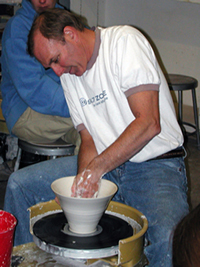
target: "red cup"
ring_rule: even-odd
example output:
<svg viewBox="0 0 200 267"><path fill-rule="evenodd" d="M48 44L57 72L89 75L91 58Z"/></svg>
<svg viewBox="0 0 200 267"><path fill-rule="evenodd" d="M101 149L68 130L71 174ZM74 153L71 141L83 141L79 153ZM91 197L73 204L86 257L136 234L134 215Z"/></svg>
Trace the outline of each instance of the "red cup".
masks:
<svg viewBox="0 0 200 267"><path fill-rule="evenodd" d="M13 245L13 237L15 228L17 221L15 217L11 214L5 211L1 210L0 211L0 266L3 267L10 267L11 261L11 257Z"/></svg>

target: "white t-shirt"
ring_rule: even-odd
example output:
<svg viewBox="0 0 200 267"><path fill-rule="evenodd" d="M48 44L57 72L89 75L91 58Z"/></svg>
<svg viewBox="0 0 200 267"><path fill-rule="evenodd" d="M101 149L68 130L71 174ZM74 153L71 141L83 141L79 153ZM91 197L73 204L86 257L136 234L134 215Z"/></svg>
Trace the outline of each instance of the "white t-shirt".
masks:
<svg viewBox="0 0 200 267"><path fill-rule="evenodd" d="M130 109L127 99L130 94L148 90L159 90L159 103L160 113L161 133L155 137L138 153L129 160L133 162L142 162L160 155L178 147L183 144L183 137L179 126L176 117L173 103L167 83L163 74L159 66L153 51L147 39L135 28L128 26L116 26L104 29L99 27L96 30L96 39L94 51L85 73L79 77L68 74L62 74L61 80L65 95L70 111L73 122L78 131L85 128L89 131L94 140L97 150L99 154L115 141L126 128L135 118Z"/></svg>

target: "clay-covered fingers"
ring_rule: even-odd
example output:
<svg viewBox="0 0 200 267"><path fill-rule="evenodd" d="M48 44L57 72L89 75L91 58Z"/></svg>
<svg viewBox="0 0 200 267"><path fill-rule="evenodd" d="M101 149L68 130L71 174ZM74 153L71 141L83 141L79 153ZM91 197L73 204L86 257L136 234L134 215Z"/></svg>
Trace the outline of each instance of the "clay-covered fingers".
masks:
<svg viewBox="0 0 200 267"><path fill-rule="evenodd" d="M89 198L96 197L98 193L100 180L99 178L95 176L95 173L93 173L89 170L84 170L82 173L77 175L74 180L71 191L72 191L72 197L76 197Z"/></svg>

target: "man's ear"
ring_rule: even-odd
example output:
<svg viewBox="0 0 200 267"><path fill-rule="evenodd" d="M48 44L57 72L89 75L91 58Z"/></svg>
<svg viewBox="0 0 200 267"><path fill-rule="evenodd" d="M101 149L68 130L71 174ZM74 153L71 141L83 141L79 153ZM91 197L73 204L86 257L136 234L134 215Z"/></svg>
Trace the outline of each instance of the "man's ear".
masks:
<svg viewBox="0 0 200 267"><path fill-rule="evenodd" d="M67 40L72 40L76 38L75 29L73 27L67 26L63 29L63 31L64 35Z"/></svg>

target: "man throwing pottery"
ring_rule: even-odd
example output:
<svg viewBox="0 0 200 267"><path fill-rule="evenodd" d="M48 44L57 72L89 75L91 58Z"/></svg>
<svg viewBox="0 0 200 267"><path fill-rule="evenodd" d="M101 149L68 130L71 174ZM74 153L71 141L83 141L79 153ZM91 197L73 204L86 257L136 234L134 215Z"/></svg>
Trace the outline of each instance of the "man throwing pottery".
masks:
<svg viewBox="0 0 200 267"><path fill-rule="evenodd" d="M29 35L28 46L29 53L35 56L40 63L46 68L52 68L60 78L73 122L75 127L81 135L81 144L77 162L77 156L59 159L52 162L48 161L21 170L10 177L6 194L7 198L6 202L16 201L16 196L13 196L13 185L23 206L17 211L25 216L25 208L36 203L53 198L50 185L54 180L63 176L77 175L74 182L72 190L73 196L92 197L98 189L101 176L117 184L119 189L113 200L124 203L141 211L148 218L149 226L146 238L150 244L144 248L151 267L172 266L171 253L171 238L172 230L182 216L188 213L187 192L187 184L183 154L183 137L176 119L173 103L167 83L149 43L145 37L135 28L128 26L118 26L106 28L97 27L95 31L86 29L75 15L63 10L54 9L43 13L35 20ZM24 182L23 189L20 176Z"/></svg>

